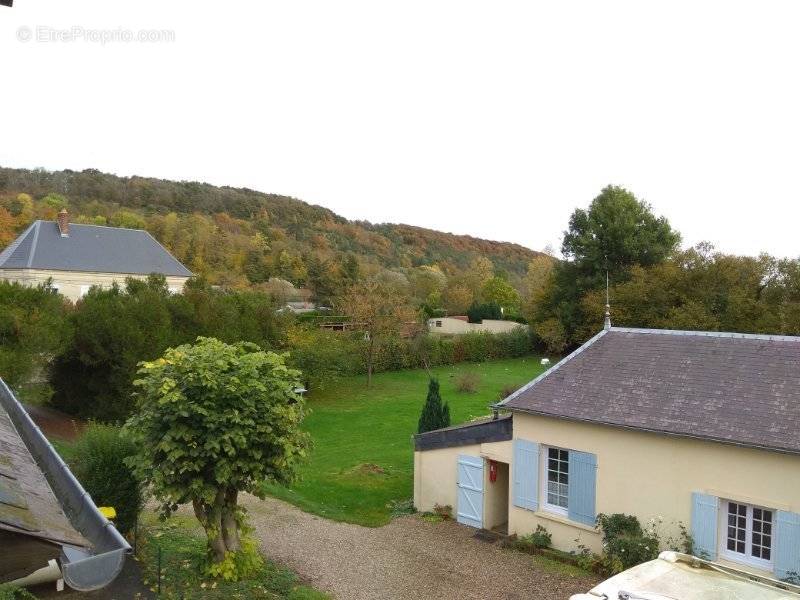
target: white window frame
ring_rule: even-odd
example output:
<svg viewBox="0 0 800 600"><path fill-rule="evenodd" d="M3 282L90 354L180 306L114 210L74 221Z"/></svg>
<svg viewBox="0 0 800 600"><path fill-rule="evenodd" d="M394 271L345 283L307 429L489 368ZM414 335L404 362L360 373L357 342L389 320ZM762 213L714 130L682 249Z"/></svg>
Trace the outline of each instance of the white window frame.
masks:
<svg viewBox="0 0 800 600"><path fill-rule="evenodd" d="M566 451L569 454L572 450L555 446L542 445L540 455L542 457L540 461L540 505L544 511L568 518L569 511L568 507L562 507L548 503L548 471L549 451L550 449L562 451ZM569 490L569 481L567 484Z"/></svg>
<svg viewBox="0 0 800 600"><path fill-rule="evenodd" d="M727 560L771 572L774 567L774 557L776 549L776 509L734 500L721 499L718 524L719 534L719 544L718 549L720 557ZM753 508L770 511L772 516L771 531L770 560L755 557L751 555L752 548ZM745 543L745 553L743 554L727 549L729 502L747 507Z"/></svg>

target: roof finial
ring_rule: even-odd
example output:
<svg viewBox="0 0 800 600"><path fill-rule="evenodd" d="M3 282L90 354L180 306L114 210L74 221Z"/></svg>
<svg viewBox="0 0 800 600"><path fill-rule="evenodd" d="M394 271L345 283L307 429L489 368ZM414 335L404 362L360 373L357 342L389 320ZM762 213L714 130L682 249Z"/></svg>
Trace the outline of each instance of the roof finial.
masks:
<svg viewBox="0 0 800 600"><path fill-rule="evenodd" d="M606 278L606 301L605 310L604 329L608 331L611 327L610 308L609 285L609 274L607 269Z"/></svg>

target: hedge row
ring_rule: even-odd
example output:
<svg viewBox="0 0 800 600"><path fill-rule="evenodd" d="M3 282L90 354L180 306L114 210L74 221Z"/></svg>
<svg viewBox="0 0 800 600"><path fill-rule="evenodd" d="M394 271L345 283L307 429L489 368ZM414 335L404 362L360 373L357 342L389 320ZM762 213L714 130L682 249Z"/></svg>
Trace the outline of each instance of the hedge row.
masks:
<svg viewBox="0 0 800 600"><path fill-rule="evenodd" d="M380 341L375 360L375 371L390 371L428 366L450 365L462 362L480 362L493 359L521 357L534 351L533 339L526 327L511 332L495 334L479 332L449 337L429 334L410 339L395 337ZM289 341L290 353L289 362L304 373L307 384L311 387L322 387L339 377L366 373L366 355L367 343L361 335L313 329L306 329L292 332Z"/></svg>

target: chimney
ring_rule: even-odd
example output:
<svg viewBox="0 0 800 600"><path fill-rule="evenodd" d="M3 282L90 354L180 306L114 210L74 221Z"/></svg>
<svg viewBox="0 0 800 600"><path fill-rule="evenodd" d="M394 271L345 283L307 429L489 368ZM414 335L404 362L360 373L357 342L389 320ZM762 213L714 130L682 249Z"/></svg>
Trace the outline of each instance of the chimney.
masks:
<svg viewBox="0 0 800 600"><path fill-rule="evenodd" d="M69 237L69 215L68 211L64 207L59 213L57 218L58 226L60 231L61 237Z"/></svg>

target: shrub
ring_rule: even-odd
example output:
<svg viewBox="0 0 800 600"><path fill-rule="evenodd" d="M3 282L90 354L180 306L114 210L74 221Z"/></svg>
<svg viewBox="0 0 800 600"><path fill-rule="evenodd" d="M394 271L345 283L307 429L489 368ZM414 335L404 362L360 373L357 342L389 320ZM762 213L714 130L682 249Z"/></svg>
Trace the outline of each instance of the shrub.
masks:
<svg viewBox="0 0 800 600"><path fill-rule="evenodd" d="M543 525L537 525L536 530L529 534L521 536L516 540L515 546L519 549L530 552L550 547L552 542L552 536Z"/></svg>
<svg viewBox="0 0 800 600"><path fill-rule="evenodd" d="M498 395L498 400L503 400L521 388L523 384L509 384L503 386Z"/></svg>
<svg viewBox="0 0 800 600"><path fill-rule="evenodd" d="M445 505L435 504L434 507L433 512L440 517L445 520L452 519L453 509L451 505Z"/></svg>
<svg viewBox="0 0 800 600"><path fill-rule="evenodd" d="M456 379L455 384L457 391L467 393L472 393L476 392L481 378L477 373L469 372L461 373Z"/></svg>
<svg viewBox="0 0 800 600"><path fill-rule="evenodd" d="M423 433L450 426L450 413L448 404L442 403L439 388L439 384L438 380L431 378L429 382L428 394L418 424L418 433Z"/></svg>
<svg viewBox="0 0 800 600"><path fill-rule="evenodd" d="M7 584L0 584L0 600L36 600L35 596L23 588L21 588Z"/></svg>
<svg viewBox="0 0 800 600"><path fill-rule="evenodd" d="M68 342L70 331L66 321L67 308L63 297L55 293L46 286L32 287L0 280L0 375L9 386L16 388L26 383L41 370L49 358L58 353Z"/></svg>
<svg viewBox="0 0 800 600"><path fill-rule="evenodd" d="M143 491L140 483L126 463L126 459L136 454L137 448L134 442L120 428L94 423L88 427L83 435L74 446L70 455L70 468L97 505L114 507L117 514L116 525L120 532L125 533L133 529L143 505Z"/></svg>
<svg viewBox="0 0 800 600"><path fill-rule="evenodd" d="M643 530L637 517L618 513L609 515L601 514L597 516L597 523L603 533L604 550L602 563L606 572L613 574L658 557L660 541L654 526L647 531Z"/></svg>
<svg viewBox="0 0 800 600"><path fill-rule="evenodd" d="M466 312L470 323L481 323L485 319L498 320L502 319L502 311L499 303L493 302L480 304L475 301Z"/></svg>

